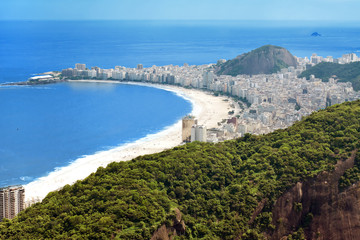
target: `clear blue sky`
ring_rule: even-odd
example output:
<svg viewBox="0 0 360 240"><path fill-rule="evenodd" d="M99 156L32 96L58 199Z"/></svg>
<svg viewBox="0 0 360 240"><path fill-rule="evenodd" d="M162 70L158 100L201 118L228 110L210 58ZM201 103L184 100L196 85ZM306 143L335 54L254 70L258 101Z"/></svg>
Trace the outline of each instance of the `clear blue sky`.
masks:
<svg viewBox="0 0 360 240"><path fill-rule="evenodd" d="M92 19L96 20L101 19L105 20L116 19L140 19L159 20L163 19L184 20L292 20L353 21L360 22L360 0L0 0L0 20L84 20Z"/></svg>

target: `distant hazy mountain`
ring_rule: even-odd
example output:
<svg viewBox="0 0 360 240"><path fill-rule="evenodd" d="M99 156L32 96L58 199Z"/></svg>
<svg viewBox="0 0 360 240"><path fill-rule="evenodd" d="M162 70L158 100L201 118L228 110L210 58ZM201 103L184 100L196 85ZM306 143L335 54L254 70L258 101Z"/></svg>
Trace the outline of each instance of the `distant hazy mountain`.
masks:
<svg viewBox="0 0 360 240"><path fill-rule="evenodd" d="M286 49L281 47L270 45L265 45L250 52L242 54L231 60L225 62L216 66L216 71L218 75L230 75L235 76L241 74L246 74L250 75L257 74L268 74L275 73L281 69L291 66L297 66L297 61L293 55Z"/></svg>

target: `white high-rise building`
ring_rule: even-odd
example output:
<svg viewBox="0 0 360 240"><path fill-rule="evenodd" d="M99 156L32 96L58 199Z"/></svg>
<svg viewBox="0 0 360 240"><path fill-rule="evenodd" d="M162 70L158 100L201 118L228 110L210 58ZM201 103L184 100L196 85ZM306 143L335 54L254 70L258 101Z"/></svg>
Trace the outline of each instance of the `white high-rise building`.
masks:
<svg viewBox="0 0 360 240"><path fill-rule="evenodd" d="M352 62L354 62L358 61L358 58L356 54L355 53L351 53L350 56L350 61Z"/></svg>
<svg viewBox="0 0 360 240"><path fill-rule="evenodd" d="M197 141L196 140L196 125L193 125L191 128L191 142Z"/></svg>
<svg viewBox="0 0 360 240"><path fill-rule="evenodd" d="M203 86L201 87L209 89L211 84L214 82L214 76L215 78L214 72L210 71L207 71L203 73Z"/></svg>
<svg viewBox="0 0 360 240"><path fill-rule="evenodd" d="M96 70L93 69L89 71L89 77L94 78L98 77L97 76L97 74Z"/></svg>
<svg viewBox="0 0 360 240"><path fill-rule="evenodd" d="M191 142L195 141L206 142L207 140L207 130L205 126L201 125L193 125L191 129Z"/></svg>

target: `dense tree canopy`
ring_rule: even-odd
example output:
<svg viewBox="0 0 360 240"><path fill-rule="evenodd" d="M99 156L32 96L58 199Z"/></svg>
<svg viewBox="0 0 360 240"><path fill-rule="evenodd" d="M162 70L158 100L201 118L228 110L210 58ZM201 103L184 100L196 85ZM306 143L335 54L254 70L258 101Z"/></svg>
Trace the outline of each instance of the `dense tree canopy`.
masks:
<svg viewBox="0 0 360 240"><path fill-rule="evenodd" d="M233 239L240 236L244 239L261 239L264 231L271 229L272 209L275 200L283 193L297 182L315 176L320 172L333 169L334 165L338 160L348 157L351 151L360 147L360 100L333 106L312 114L287 129L260 136L246 134L245 137L216 144L195 142L181 146L156 154L142 156L127 162L111 163L105 168L100 167L97 172L71 186L67 185L60 191L50 193L43 201L25 210L13 220L6 220L0 223L0 236L5 239L150 239L153 233L163 224L170 225L176 207L182 212L186 227L185 235L176 237L180 239ZM345 174L339 183L344 189L350 183L359 179L359 164ZM257 216L253 217L254 212L260 203L266 204ZM294 234L291 239L297 239Z"/></svg>
<svg viewBox="0 0 360 240"><path fill-rule="evenodd" d="M322 79L322 81L327 82L331 77L335 75L337 79L341 82L351 82L355 91L360 91L360 62L355 62L347 64L341 64L325 62L318 64L303 72L298 77L306 77L308 80L311 74L318 78Z"/></svg>

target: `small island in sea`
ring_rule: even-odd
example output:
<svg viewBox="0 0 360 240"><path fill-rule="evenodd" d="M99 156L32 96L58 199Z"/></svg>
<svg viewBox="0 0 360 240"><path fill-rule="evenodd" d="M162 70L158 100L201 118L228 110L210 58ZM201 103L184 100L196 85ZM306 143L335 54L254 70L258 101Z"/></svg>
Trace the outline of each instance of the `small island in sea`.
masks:
<svg viewBox="0 0 360 240"><path fill-rule="evenodd" d="M313 37L318 37L323 36L321 34L317 32L314 32L310 35Z"/></svg>

